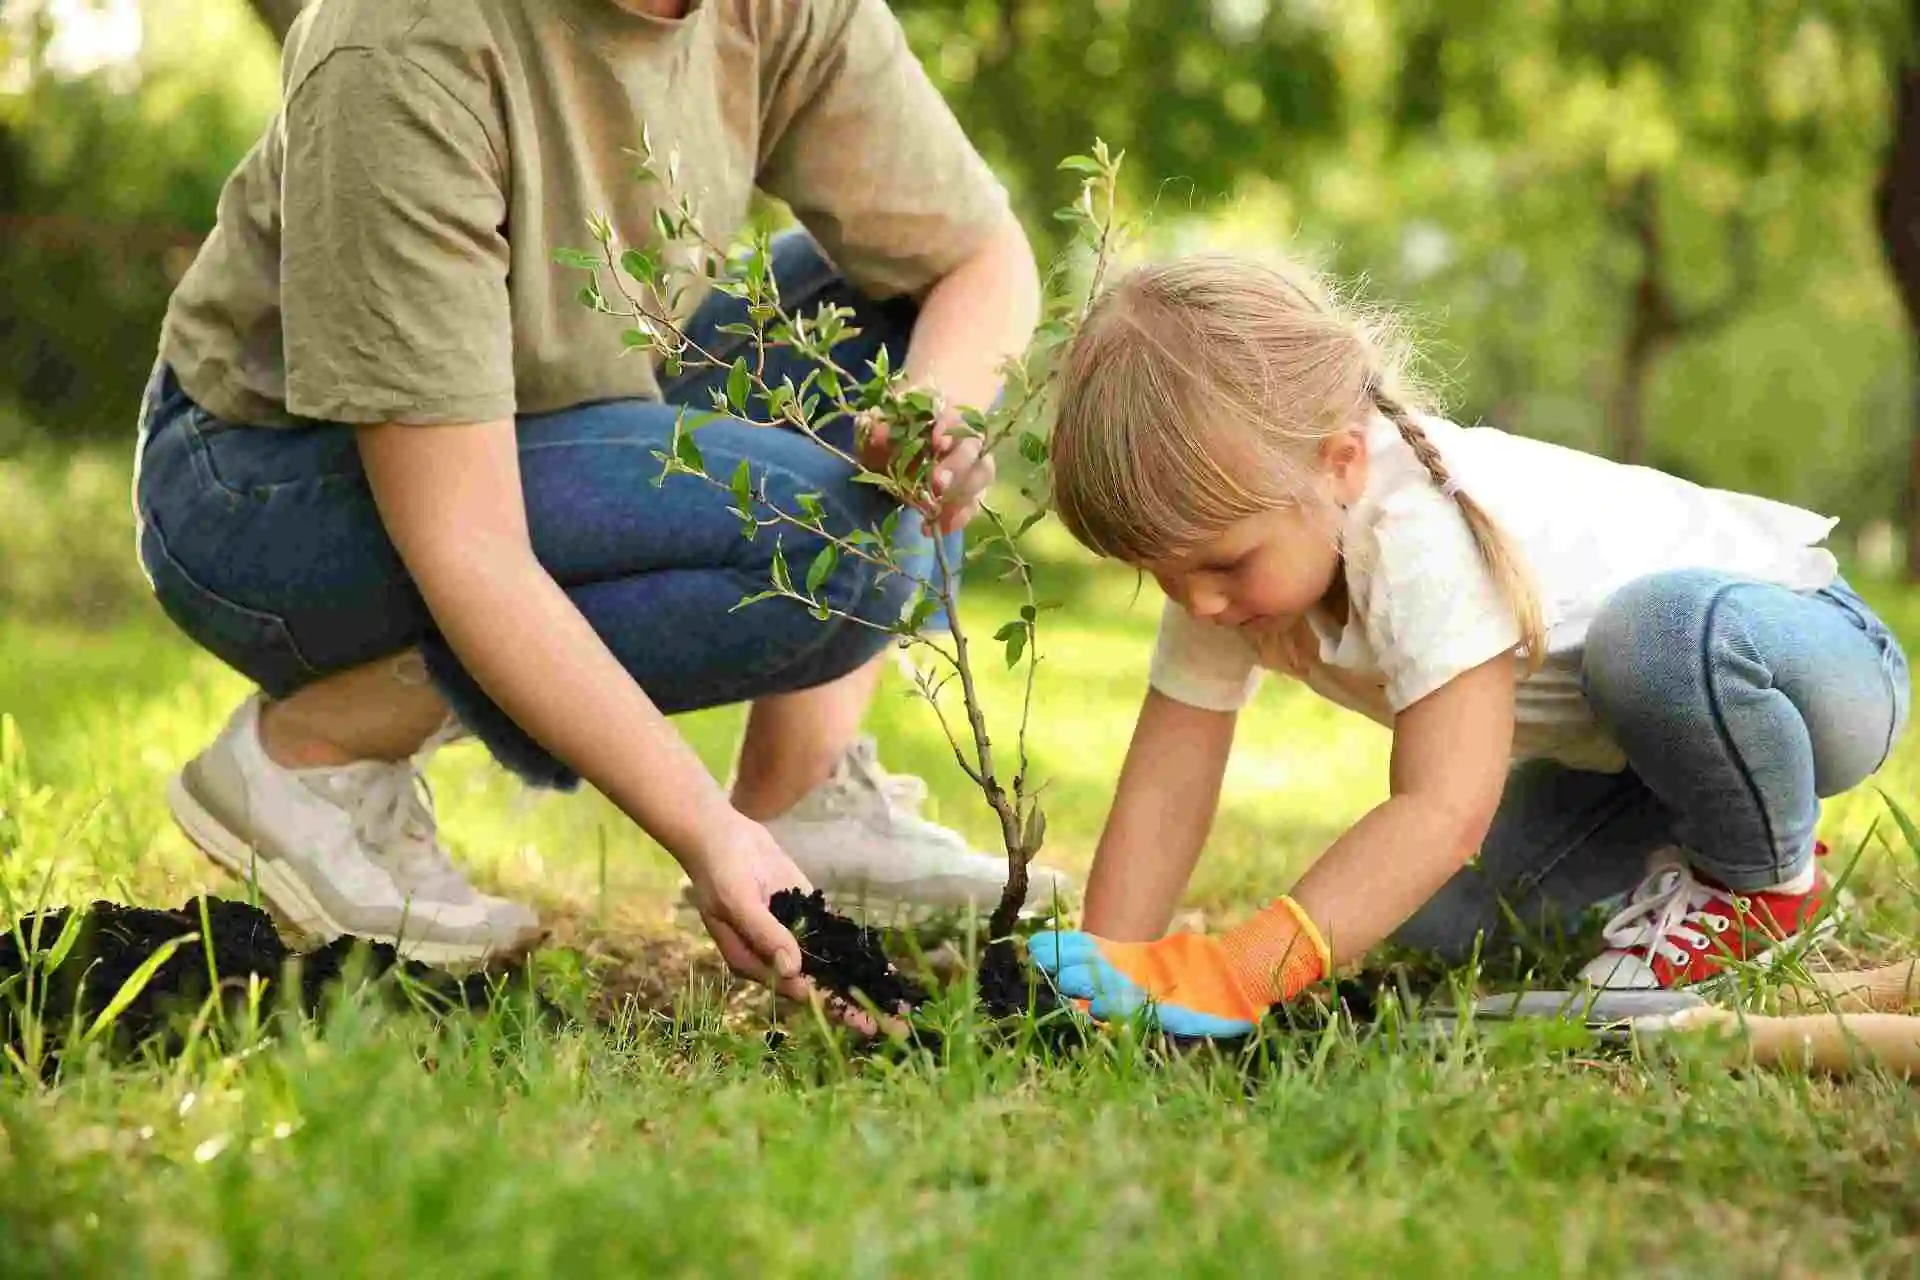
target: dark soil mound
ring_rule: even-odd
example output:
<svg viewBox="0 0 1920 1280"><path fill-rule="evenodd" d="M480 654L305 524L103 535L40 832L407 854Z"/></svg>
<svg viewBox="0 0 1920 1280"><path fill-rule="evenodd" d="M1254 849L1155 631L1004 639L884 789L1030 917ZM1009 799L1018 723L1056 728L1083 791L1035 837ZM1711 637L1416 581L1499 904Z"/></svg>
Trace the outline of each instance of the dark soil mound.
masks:
<svg viewBox="0 0 1920 1280"><path fill-rule="evenodd" d="M859 1004L861 995L879 1008L896 1012L907 1018L915 1042L937 1049L938 1033L914 1023L913 1015L932 997L928 991L897 969L884 950L884 934L831 911L818 890L808 896L791 889L775 895L769 904L774 916L796 933L802 948L803 972L824 990ZM1013 939L1001 938L986 945L975 978L975 994L982 1011L997 1022L1031 1017L1038 1042L1055 1054L1076 1049L1085 1041L1081 1024L1064 1012L1067 1005L1050 981L1027 966ZM1405 975L1379 970L1337 980L1327 991L1269 1010L1265 1039L1316 1036L1335 1023L1363 1027L1376 1019L1381 993L1406 986ZM1244 1048L1241 1042L1212 1042L1229 1054Z"/></svg>
<svg viewBox="0 0 1920 1280"><path fill-rule="evenodd" d="M323 1012L326 995L352 973L369 982L402 973L410 982L386 984L397 1006L479 1009L508 993L525 989L524 975L476 972L461 977L400 957L392 946L348 936L305 954L285 947L266 912L245 902L205 896L170 911L97 901L83 911L70 951L49 974L46 960L69 923L70 908L25 915L0 937L0 1039L20 1050L21 1016L37 1015L56 1053L67 1035L89 1027L144 963L170 942L192 933L201 935L175 949L113 1021L108 1044L121 1053L152 1041L162 1052L178 1051L188 1022L202 1010L217 978L226 999L243 1004L250 976L270 983L267 1008L294 1003L309 1015ZM30 976L28 954L42 957ZM29 976L34 990L28 1004Z"/></svg>

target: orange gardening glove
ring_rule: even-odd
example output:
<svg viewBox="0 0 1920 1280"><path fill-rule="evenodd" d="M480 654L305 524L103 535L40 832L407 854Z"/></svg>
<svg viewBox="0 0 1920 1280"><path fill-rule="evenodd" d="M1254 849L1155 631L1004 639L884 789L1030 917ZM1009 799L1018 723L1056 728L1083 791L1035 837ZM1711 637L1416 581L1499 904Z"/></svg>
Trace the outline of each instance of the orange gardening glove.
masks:
<svg viewBox="0 0 1920 1280"><path fill-rule="evenodd" d="M1097 1019L1125 1017L1150 1004L1160 1029L1174 1036L1228 1038L1247 1036L1271 1005L1289 999L1331 971L1331 956L1321 933L1292 898L1282 896L1251 920L1217 938L1180 933L1147 943L1114 942L1078 931L1044 931L1029 942L1029 955L1065 996L1090 1000L1088 1011Z"/></svg>

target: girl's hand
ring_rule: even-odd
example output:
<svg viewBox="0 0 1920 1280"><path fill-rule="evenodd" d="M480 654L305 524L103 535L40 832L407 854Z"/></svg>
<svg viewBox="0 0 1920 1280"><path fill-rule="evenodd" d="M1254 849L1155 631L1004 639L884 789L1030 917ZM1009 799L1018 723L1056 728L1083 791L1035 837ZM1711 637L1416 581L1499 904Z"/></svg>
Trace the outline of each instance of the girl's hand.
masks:
<svg viewBox="0 0 1920 1280"><path fill-rule="evenodd" d="M1253 918L1218 938L1183 932L1149 942L1115 942L1082 932L1043 932L1029 943L1029 957L1069 997L1089 1001L1088 1012L1097 1019L1125 1018L1148 1008L1160 1030L1177 1037L1235 1038L1251 1034L1267 1009L1298 994L1329 971L1328 947L1302 909L1289 898L1281 898Z"/></svg>

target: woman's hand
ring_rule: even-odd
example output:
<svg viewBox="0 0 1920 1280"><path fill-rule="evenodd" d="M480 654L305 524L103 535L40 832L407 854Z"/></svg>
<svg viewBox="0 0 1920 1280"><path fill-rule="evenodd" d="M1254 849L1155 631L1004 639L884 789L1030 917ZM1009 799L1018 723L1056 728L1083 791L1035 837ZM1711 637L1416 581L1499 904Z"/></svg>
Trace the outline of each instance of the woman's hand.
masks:
<svg viewBox="0 0 1920 1280"><path fill-rule="evenodd" d="M802 975L802 957L798 940L770 911L771 896L788 888L811 894L813 887L761 823L738 816L689 860L692 902L732 972L769 986L783 996L806 1003L820 997L834 1017L862 1035L873 1035L880 1028L865 1011L836 995L824 994Z"/></svg>
<svg viewBox="0 0 1920 1280"><path fill-rule="evenodd" d="M690 861L691 899L729 967L738 975L767 984L788 997L806 1001L812 988L801 976L801 951L796 937L770 912L769 901L775 893L791 888L809 894L813 887L762 824L741 816L706 845L697 859Z"/></svg>
<svg viewBox="0 0 1920 1280"><path fill-rule="evenodd" d="M932 427L930 493L933 500L921 512L935 523L938 533L950 533L964 527L979 510L980 504L997 475L994 458L983 451L981 437L965 425L958 411L942 407ZM893 446L885 422L876 414L861 421L859 435L862 464L877 472L885 472Z"/></svg>

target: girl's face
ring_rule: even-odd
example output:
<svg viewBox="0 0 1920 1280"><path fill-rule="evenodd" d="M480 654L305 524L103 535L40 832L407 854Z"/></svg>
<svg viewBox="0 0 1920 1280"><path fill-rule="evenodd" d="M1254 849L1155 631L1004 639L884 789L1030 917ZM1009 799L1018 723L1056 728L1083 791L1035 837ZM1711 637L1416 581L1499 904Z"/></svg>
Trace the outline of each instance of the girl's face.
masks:
<svg viewBox="0 0 1920 1280"><path fill-rule="evenodd" d="M1364 435L1344 432L1326 442L1321 454L1326 465L1327 501L1273 510L1241 519L1210 540L1181 555L1141 566L1154 576L1166 594L1195 618L1228 627L1263 626L1296 620L1329 595L1341 570L1338 525L1342 510L1363 492L1367 467Z"/></svg>

